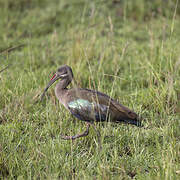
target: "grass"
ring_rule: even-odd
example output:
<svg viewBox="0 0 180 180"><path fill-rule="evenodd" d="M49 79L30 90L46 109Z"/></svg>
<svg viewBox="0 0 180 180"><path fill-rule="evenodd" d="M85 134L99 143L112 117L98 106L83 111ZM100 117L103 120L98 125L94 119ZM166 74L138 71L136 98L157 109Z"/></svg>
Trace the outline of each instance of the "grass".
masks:
<svg viewBox="0 0 180 180"><path fill-rule="evenodd" d="M180 122L180 24L180 5L178 1L152 1L137 0L132 2L122 1L86 1L80 0L60 1L34 0L28 1L20 0L16 2L11 0L4 1L0 0L0 13L1 17L0 26L0 81L1 85L0 92L0 174L1 178L14 179L129 179L180 179ZM81 87L95 89L106 93L132 109L143 117L144 128L138 128L130 125L105 123L95 125L101 134L101 140L102 149L100 150L96 133L92 127L88 137L78 139L72 142L60 139L60 134L72 135L84 130L84 123L72 117L65 108L59 105L54 93L54 86L50 88L45 99L42 103L38 101L39 96L56 69L65 63L72 67L77 85ZM21 43L26 45L10 51L6 50L19 46Z"/></svg>

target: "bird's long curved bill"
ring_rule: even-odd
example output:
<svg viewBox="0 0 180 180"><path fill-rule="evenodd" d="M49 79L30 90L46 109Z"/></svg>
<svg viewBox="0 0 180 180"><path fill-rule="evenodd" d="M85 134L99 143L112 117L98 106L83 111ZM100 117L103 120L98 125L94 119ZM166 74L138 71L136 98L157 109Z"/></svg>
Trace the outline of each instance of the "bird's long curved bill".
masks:
<svg viewBox="0 0 180 180"><path fill-rule="evenodd" d="M40 101L42 101L44 96L45 96L46 91L47 91L52 84L58 79L60 78L55 74L51 79L46 87L43 92L40 98Z"/></svg>

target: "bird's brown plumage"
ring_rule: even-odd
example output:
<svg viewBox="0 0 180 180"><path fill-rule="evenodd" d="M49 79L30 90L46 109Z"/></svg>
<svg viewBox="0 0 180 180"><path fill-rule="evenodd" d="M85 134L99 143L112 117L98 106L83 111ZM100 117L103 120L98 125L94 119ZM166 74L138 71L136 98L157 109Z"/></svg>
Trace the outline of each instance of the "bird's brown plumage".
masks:
<svg viewBox="0 0 180 180"><path fill-rule="evenodd" d="M132 124L138 119L138 115L134 112L128 108L122 105L115 100L111 98L105 94L97 91L87 89L83 89L79 88L80 89L65 89L66 93L62 94L62 96L58 98L60 99L64 99L64 103L63 103L67 109L71 110L68 105L68 103L81 99L85 100L94 105L94 109L91 111L95 111L98 113L105 114L106 112L107 117L106 118L107 121L107 118L110 114L110 117L111 121L116 122L124 121L129 123L133 122ZM87 118L86 115L86 107L82 107L81 110L78 111L84 120L88 120L90 119L91 121L95 120L94 117ZM99 105L107 108L105 111L105 112L102 112L101 108L99 108ZM76 113L77 112L77 108L75 108ZM100 121L104 121L103 119Z"/></svg>

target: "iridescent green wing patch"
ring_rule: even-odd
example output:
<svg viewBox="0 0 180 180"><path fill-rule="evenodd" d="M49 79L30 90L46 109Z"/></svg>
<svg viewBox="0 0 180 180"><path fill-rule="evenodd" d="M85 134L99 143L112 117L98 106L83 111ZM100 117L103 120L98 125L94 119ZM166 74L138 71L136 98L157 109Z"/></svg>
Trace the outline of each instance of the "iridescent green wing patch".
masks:
<svg viewBox="0 0 180 180"><path fill-rule="evenodd" d="M76 99L76 100L69 102L68 105L69 107L74 109L77 108L78 109L85 108L89 107L87 108L91 108L93 104L86 100L82 99Z"/></svg>
<svg viewBox="0 0 180 180"><path fill-rule="evenodd" d="M76 100L69 102L68 105L70 110L73 115L82 120L86 120L89 119L93 120L96 119L97 121L101 121L101 120L105 121L107 119L108 111L108 106L102 104L98 104L94 102L94 103L84 99L76 99Z"/></svg>

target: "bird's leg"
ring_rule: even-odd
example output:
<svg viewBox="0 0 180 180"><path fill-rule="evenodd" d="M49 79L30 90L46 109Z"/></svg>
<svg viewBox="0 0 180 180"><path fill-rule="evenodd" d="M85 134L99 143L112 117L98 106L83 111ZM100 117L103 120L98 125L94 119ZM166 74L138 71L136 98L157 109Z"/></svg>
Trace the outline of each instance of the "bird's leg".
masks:
<svg viewBox="0 0 180 180"><path fill-rule="evenodd" d="M89 123L86 124L87 127L85 131L83 132L85 133L75 135L73 136L67 136L61 135L61 138L65 140L74 140L74 139L86 136L89 134L89 128L91 124Z"/></svg>

